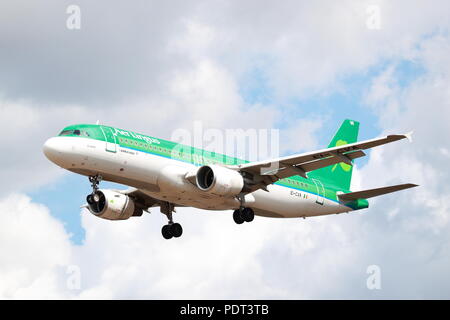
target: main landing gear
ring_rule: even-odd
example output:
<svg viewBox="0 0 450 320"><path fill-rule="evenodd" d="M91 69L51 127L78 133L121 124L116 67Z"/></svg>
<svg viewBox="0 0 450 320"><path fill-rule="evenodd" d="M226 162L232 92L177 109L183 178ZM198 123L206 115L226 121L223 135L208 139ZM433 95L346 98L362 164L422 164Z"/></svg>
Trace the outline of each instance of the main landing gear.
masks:
<svg viewBox="0 0 450 320"><path fill-rule="evenodd" d="M234 211L233 214L233 220L234 220L236 224L241 224L245 222L250 222L254 220L254 212L252 208L246 207L245 206L245 198L244 194L240 194L236 197L240 204L240 208Z"/></svg>
<svg viewBox="0 0 450 320"><path fill-rule="evenodd" d="M241 224L245 222L250 222L254 220L254 213L253 209L246 207L241 207L241 208L234 211L233 214L233 219L237 224Z"/></svg>
<svg viewBox="0 0 450 320"><path fill-rule="evenodd" d="M166 202L161 205L161 212L167 216L169 221L168 220L168 224L163 226L162 229L162 236L166 239L170 239L173 237L177 238L181 236L183 232L182 226L178 223L173 223L172 213L175 212L174 205L171 203Z"/></svg>

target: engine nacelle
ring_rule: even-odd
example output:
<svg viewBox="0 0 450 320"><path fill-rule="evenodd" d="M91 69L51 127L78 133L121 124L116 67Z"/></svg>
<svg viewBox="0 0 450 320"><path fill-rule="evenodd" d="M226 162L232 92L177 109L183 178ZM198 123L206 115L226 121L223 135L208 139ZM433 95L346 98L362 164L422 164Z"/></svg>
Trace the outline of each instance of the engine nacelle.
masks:
<svg viewBox="0 0 450 320"><path fill-rule="evenodd" d="M94 195L88 195L87 200L88 204L88 208L91 213L100 218L111 220L125 220L129 218L134 215L142 215L142 209L137 208L133 200L128 196L118 192L111 190L104 189L106 190L97 190Z"/></svg>
<svg viewBox="0 0 450 320"><path fill-rule="evenodd" d="M197 187L203 191L216 195L223 196L234 196L239 194L242 190L244 186L244 180L242 176L236 171L223 167L215 165L206 165L199 168L196 175L196 181Z"/></svg>

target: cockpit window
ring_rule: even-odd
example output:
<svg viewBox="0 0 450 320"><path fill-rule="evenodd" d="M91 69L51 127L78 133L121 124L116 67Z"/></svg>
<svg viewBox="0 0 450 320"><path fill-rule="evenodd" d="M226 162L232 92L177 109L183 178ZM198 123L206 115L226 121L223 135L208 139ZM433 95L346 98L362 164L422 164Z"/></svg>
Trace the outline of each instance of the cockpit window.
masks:
<svg viewBox="0 0 450 320"><path fill-rule="evenodd" d="M61 136L73 135L89 137L89 133L83 130L76 129L74 130L64 130L58 135Z"/></svg>
<svg viewBox="0 0 450 320"><path fill-rule="evenodd" d="M69 135L73 134L73 130L64 130L58 135L61 136Z"/></svg>

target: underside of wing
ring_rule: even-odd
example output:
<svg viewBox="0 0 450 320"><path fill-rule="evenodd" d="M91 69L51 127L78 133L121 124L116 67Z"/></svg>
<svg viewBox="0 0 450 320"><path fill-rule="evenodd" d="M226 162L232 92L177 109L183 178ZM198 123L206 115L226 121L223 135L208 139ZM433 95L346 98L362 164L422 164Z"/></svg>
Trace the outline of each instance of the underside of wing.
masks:
<svg viewBox="0 0 450 320"><path fill-rule="evenodd" d="M130 188L126 190L116 190L119 192L127 195L134 200L136 204L144 210L146 211L151 207L161 207L162 210L166 210L165 206L169 205L168 204L167 202L159 200L150 196L143 191L135 188ZM181 207L181 205L171 204L174 207Z"/></svg>
<svg viewBox="0 0 450 320"><path fill-rule="evenodd" d="M331 156L320 159L298 164L292 165L286 165L282 163L285 166L271 170L266 171L262 170L261 175L265 176L268 175L272 175L279 179L283 179L292 176L299 175L307 179L307 172L313 171L321 168L333 165L338 163L343 162L342 157L345 157L346 159L346 163L350 163L351 166L351 161L357 158L364 157L365 153L360 150L355 151L351 151L346 153L343 153L341 157L337 156Z"/></svg>

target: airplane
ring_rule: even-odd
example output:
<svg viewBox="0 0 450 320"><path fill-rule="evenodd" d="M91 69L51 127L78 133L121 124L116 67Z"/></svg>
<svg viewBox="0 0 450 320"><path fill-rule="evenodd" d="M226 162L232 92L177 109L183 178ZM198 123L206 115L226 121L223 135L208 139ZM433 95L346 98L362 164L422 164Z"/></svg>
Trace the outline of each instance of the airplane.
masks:
<svg viewBox="0 0 450 320"><path fill-rule="evenodd" d="M279 218L301 218L349 212L369 208L367 199L418 186L414 184L403 184L353 192L350 188L354 160L365 156L364 150L407 138L411 141L411 133L394 135L358 142L359 122L347 119L343 122L327 148L311 152L252 162L133 132L99 124L79 124L66 127L57 136L49 138L43 146L43 152L48 159L59 166L72 172L89 177L93 192L87 195L85 207L95 216L109 220L122 220L139 216L153 207L159 207L161 212L167 216L169 222L161 228L164 239L179 238L183 232L181 225L172 220L177 207L192 207L208 210L233 210L233 221L238 224L252 222L255 216ZM99 184L103 180L129 186L126 190L100 189Z"/></svg>

